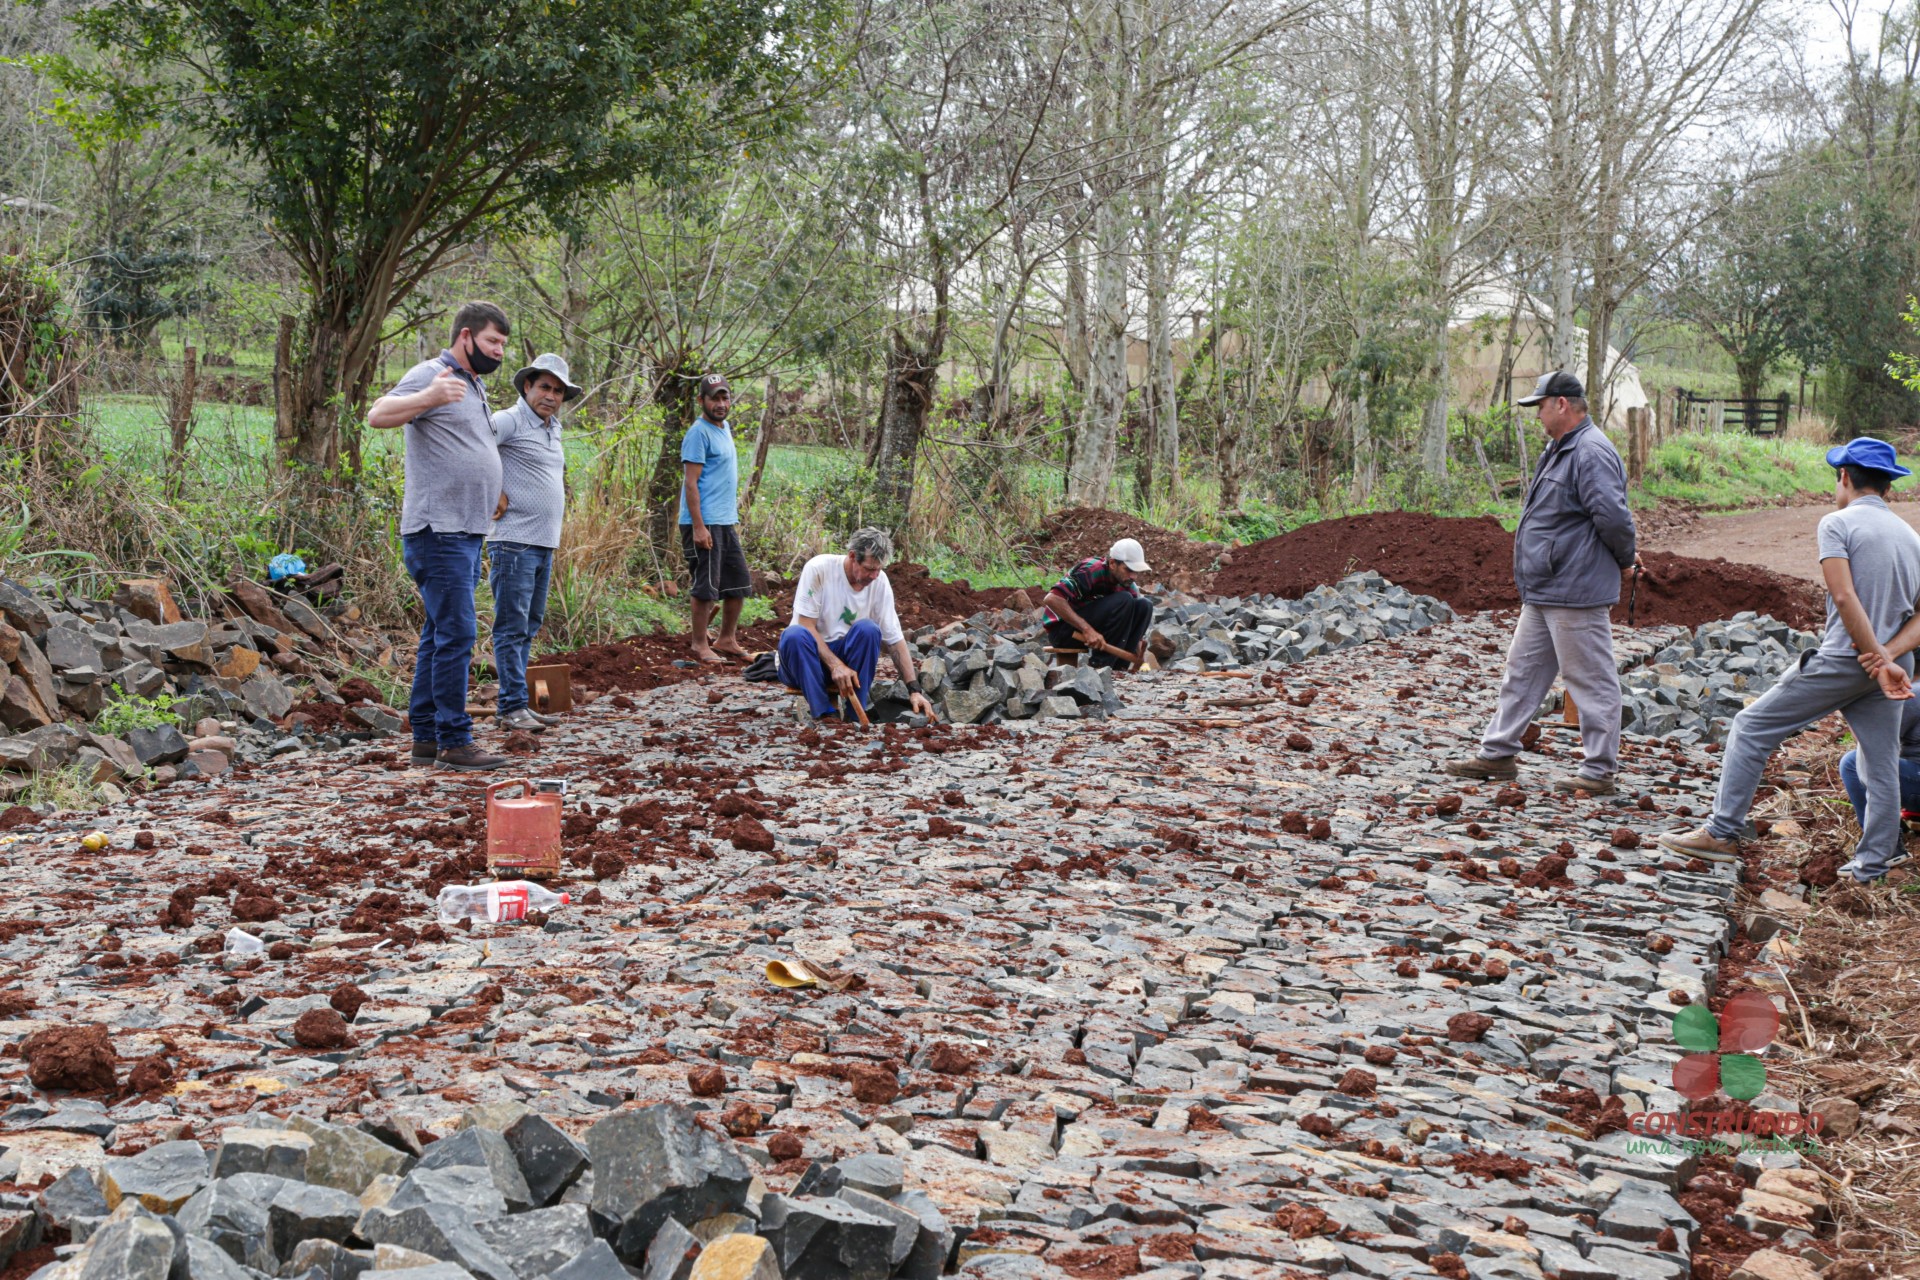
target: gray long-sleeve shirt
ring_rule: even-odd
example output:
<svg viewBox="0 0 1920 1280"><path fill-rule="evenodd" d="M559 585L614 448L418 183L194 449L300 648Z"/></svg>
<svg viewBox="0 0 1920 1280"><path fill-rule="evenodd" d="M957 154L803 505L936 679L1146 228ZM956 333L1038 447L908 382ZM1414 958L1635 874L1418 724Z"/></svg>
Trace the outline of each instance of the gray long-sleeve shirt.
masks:
<svg viewBox="0 0 1920 1280"><path fill-rule="evenodd" d="M1627 497L1627 477L1619 454L1589 417L1543 452L1528 491L1514 541L1514 579L1523 604L1564 607L1612 606L1620 600L1621 571L1633 564L1637 536Z"/></svg>

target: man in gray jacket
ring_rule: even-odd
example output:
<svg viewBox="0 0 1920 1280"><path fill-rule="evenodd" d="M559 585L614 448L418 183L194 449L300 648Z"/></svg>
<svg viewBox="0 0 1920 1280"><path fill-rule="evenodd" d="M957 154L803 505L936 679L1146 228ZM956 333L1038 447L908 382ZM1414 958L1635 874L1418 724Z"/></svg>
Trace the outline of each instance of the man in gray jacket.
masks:
<svg viewBox="0 0 1920 1280"><path fill-rule="evenodd" d="M1496 710L1475 758L1448 762L1444 769L1453 776L1482 780L1514 779L1523 735L1558 674L1579 708L1584 762L1577 776L1555 780L1556 789L1606 795L1614 791L1621 729L1621 695L1611 637L1609 612L1619 599L1622 569L1638 568L1635 527L1627 499L1627 477L1617 451L1589 416L1582 383L1569 372L1555 371L1540 378L1532 394L1516 403L1538 407L1539 421L1550 440L1527 491L1514 541L1514 576L1523 608L1511 643Z"/></svg>

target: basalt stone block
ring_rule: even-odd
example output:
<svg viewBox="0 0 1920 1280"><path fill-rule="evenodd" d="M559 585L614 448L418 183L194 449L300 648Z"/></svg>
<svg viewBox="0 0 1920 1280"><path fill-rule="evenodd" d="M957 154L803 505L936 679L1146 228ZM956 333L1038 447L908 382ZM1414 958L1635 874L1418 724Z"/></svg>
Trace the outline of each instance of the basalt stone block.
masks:
<svg viewBox="0 0 1920 1280"><path fill-rule="evenodd" d="M420 1205L441 1204L460 1208L473 1223L503 1216L508 1212L507 1205L490 1172L485 1166L455 1166L441 1169L415 1169L404 1178L383 1206L395 1211Z"/></svg>
<svg viewBox="0 0 1920 1280"><path fill-rule="evenodd" d="M13 730L26 730L51 723L53 710L36 695L27 680L0 668L0 723Z"/></svg>
<svg viewBox="0 0 1920 1280"><path fill-rule="evenodd" d="M259 1269L249 1270L236 1262L216 1244L208 1240L189 1235L183 1240L169 1280L254 1280L260 1273ZM306 1273L297 1273L305 1278Z"/></svg>
<svg viewBox="0 0 1920 1280"><path fill-rule="evenodd" d="M669 1217L656 1232L647 1252L642 1272L643 1280L686 1280L703 1247L701 1240L675 1219Z"/></svg>
<svg viewBox="0 0 1920 1280"><path fill-rule="evenodd" d="M287 715L295 700L293 692L280 681L261 671L240 686L240 693L248 712L258 719L278 720Z"/></svg>
<svg viewBox="0 0 1920 1280"><path fill-rule="evenodd" d="M86 668L97 672L103 668L103 658L100 647L88 634L66 626L54 626L48 630L43 647L44 657L56 671L65 671L77 668Z"/></svg>
<svg viewBox="0 0 1920 1280"><path fill-rule="evenodd" d="M51 623L51 613L46 603L18 583L0 576L0 614L11 625L27 636L36 638L44 634Z"/></svg>
<svg viewBox="0 0 1920 1280"><path fill-rule="evenodd" d="M185 758L189 748L188 742L178 729L170 725L149 728L135 728L126 734L126 742L142 766L151 767L175 763Z"/></svg>
<svg viewBox="0 0 1920 1280"><path fill-rule="evenodd" d="M604 1240L597 1239L585 1251L564 1266L550 1273L546 1280L631 1280L632 1272L622 1264L611 1246ZM653 1280L651 1272L647 1272L649 1280ZM684 1280L684 1273L676 1279Z"/></svg>
<svg viewBox="0 0 1920 1280"><path fill-rule="evenodd" d="M76 1217L105 1217L111 1211L93 1176L86 1168L76 1165L60 1175L56 1180L38 1193L37 1210L46 1227L66 1229Z"/></svg>
<svg viewBox="0 0 1920 1280"><path fill-rule="evenodd" d="M169 1280L178 1253L185 1253L173 1232L158 1218L142 1212L114 1215L93 1234L74 1261L78 1263L77 1280Z"/></svg>
<svg viewBox="0 0 1920 1280"><path fill-rule="evenodd" d="M171 1214L177 1211L211 1179L206 1151L193 1141L176 1141L159 1144L131 1157L109 1158L102 1164L101 1188L109 1207L117 1208L127 1198L156 1213Z"/></svg>
<svg viewBox="0 0 1920 1280"><path fill-rule="evenodd" d="M891 1272L895 1232L894 1223L863 1212L838 1199L798 1198L769 1195L763 1204L762 1233L775 1243L782 1272L790 1280L884 1280Z"/></svg>
<svg viewBox="0 0 1920 1280"><path fill-rule="evenodd" d="M420 1160L418 1170L430 1170L460 1167L483 1167L489 1171L494 1184L510 1212L518 1213L533 1207L534 1199L512 1148L503 1134L490 1129L474 1127L466 1129L432 1144Z"/></svg>
<svg viewBox="0 0 1920 1280"><path fill-rule="evenodd" d="M288 1119L291 1128L310 1137L314 1143L307 1160L308 1180L314 1184L332 1187L358 1196L379 1174L403 1175L414 1164L411 1157L360 1131L296 1116Z"/></svg>
<svg viewBox="0 0 1920 1280"><path fill-rule="evenodd" d="M669 1216L687 1222L745 1209L752 1172L737 1150L696 1123L693 1112L683 1105L667 1103L617 1113L594 1125L586 1136L595 1179L591 1206L597 1233L606 1237L623 1260L636 1263L643 1259L653 1235Z"/></svg>
<svg viewBox="0 0 1920 1280"><path fill-rule="evenodd" d="M237 1190L230 1181L215 1181L194 1194L178 1211L177 1220L188 1235L209 1240L235 1261L262 1271L272 1271L276 1256L271 1240L270 1220L267 1209L261 1204Z"/></svg>
<svg viewBox="0 0 1920 1280"><path fill-rule="evenodd" d="M313 1280L316 1271L320 1280L353 1280L374 1268L374 1258L365 1252L352 1250L335 1241L324 1239L309 1239L296 1246L282 1268L283 1274L305 1280Z"/></svg>
<svg viewBox="0 0 1920 1280"><path fill-rule="evenodd" d="M536 1280L549 1274L584 1252L594 1241L588 1208L580 1205L560 1205L475 1223L475 1232L500 1255L508 1259L522 1280Z"/></svg>
<svg viewBox="0 0 1920 1280"><path fill-rule="evenodd" d="M325 1239L344 1244L353 1232L362 1213L362 1207L354 1195L334 1188L289 1182L268 1207L272 1246L277 1257L288 1257L300 1242L311 1239Z"/></svg>
<svg viewBox="0 0 1920 1280"><path fill-rule="evenodd" d="M843 1185L888 1200L900 1194L904 1184L904 1169L902 1160L898 1156L864 1153L841 1161L835 1166L841 1176Z"/></svg>
<svg viewBox="0 0 1920 1280"><path fill-rule="evenodd" d="M143 660L135 660L113 673L113 682L128 696L149 697L158 692L166 685L167 675L157 667Z"/></svg>
<svg viewBox="0 0 1920 1280"><path fill-rule="evenodd" d="M23 1208L0 1209L0 1270L4 1269L15 1254L33 1248L40 1242L41 1222L34 1210Z"/></svg>
<svg viewBox="0 0 1920 1280"><path fill-rule="evenodd" d="M223 1132L214 1155L213 1174L217 1179L243 1173L260 1173L298 1181L306 1181L307 1162L314 1145L313 1139L304 1134L289 1130L233 1128Z"/></svg>
<svg viewBox="0 0 1920 1280"><path fill-rule="evenodd" d="M919 1237L920 1221L918 1215L878 1196L848 1187L840 1193L839 1200L863 1213L890 1223L894 1230L892 1246L889 1255L889 1270L897 1269L909 1257Z"/></svg>
<svg viewBox="0 0 1920 1280"><path fill-rule="evenodd" d="M893 1198L893 1204L918 1216L920 1227L914 1246L896 1273L905 1280L933 1280L943 1274L954 1247L955 1234L940 1208L923 1193L915 1191L901 1194Z"/></svg>
<svg viewBox="0 0 1920 1280"><path fill-rule="evenodd" d="M517 1119L501 1131L517 1162L532 1201L540 1205L551 1204L589 1168L589 1157L585 1147L540 1115L531 1113Z"/></svg>
<svg viewBox="0 0 1920 1280"><path fill-rule="evenodd" d="M394 1211L389 1209L368 1209L360 1218L358 1229L360 1236L372 1243L397 1245L444 1261L457 1263L483 1280L520 1280L509 1261L483 1241L458 1207L434 1204Z"/></svg>

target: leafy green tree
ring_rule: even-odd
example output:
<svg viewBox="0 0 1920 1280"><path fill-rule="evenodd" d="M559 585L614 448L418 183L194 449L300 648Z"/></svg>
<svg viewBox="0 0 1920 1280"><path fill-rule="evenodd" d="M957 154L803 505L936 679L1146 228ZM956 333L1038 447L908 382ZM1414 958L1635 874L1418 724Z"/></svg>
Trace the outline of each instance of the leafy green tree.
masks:
<svg viewBox="0 0 1920 1280"><path fill-rule="evenodd" d="M642 173L690 181L793 116L798 94L827 47L833 0L575 0L564 5L528 0L441 10L395 0L105 0L73 18L88 44L124 58L141 76L114 79L66 58L47 63L64 87L95 94L113 115L184 123L258 168L257 203L302 277L308 295L280 404L279 439L286 460L331 475L341 470L343 425L357 420L369 392L384 321L452 254L487 235L521 233L544 216L563 218L584 196Z"/></svg>
<svg viewBox="0 0 1920 1280"><path fill-rule="evenodd" d="M1721 202L1713 215L1669 258L1661 298L1665 309L1696 325L1732 359L1743 399L1758 400L1768 374L1791 354L1790 336L1797 325L1794 309L1800 302L1781 235L1791 219L1797 196L1788 183L1769 183L1721 193Z"/></svg>

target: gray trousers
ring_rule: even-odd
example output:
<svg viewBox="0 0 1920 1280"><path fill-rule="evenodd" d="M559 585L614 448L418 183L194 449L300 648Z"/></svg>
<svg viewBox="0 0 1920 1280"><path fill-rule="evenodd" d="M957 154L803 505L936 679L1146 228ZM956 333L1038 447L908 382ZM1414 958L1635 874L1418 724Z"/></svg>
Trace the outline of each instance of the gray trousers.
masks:
<svg viewBox="0 0 1920 1280"><path fill-rule="evenodd" d="M1557 676L1562 676L1578 708L1584 758L1582 777L1610 777L1618 768L1622 698L1613 649L1608 606L1577 608L1525 605L1513 635L1495 713L1481 740L1481 758L1502 759L1516 755L1522 748L1522 737Z"/></svg>
<svg viewBox="0 0 1920 1280"><path fill-rule="evenodd" d="M1723 764L1709 830L1716 838L1740 838L1767 759L1786 739L1835 711L1840 711L1857 741L1857 770L1867 797L1857 855L1865 872L1880 868L1901 849L1899 757L1902 704L1886 698L1875 681L1862 670L1854 655L1812 651L1757 700L1735 716L1723 753ZM1912 657L1902 657L1901 666L1911 668Z"/></svg>

